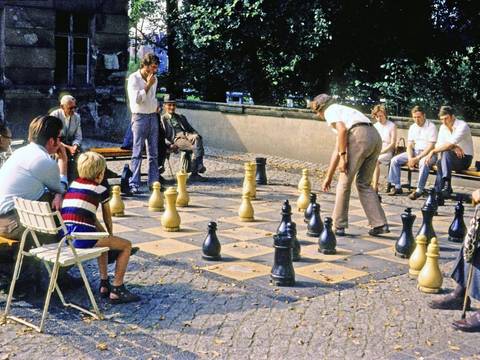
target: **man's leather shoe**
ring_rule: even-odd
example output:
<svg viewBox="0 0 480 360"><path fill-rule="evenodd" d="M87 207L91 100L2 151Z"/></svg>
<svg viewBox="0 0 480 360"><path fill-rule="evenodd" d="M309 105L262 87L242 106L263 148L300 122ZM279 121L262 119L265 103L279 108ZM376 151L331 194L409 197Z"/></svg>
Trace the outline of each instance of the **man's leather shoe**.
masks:
<svg viewBox="0 0 480 360"><path fill-rule="evenodd" d="M335 231L335 235L338 236L346 236L346 233L345 228L336 228Z"/></svg>
<svg viewBox="0 0 480 360"><path fill-rule="evenodd" d="M382 234L389 233L390 232L389 228L387 224L381 226L375 227L369 230L369 235L373 236L377 236Z"/></svg>
<svg viewBox="0 0 480 360"><path fill-rule="evenodd" d="M452 292L452 293L446 295L439 299L430 301L428 304L429 307L433 309L448 310L463 310L463 305L464 297L456 294ZM467 310L471 310L471 302L469 297L467 300Z"/></svg>
<svg viewBox="0 0 480 360"><path fill-rule="evenodd" d="M171 185L175 184L175 180L173 179L167 179L160 175L159 178L159 182L163 185Z"/></svg>
<svg viewBox="0 0 480 360"><path fill-rule="evenodd" d="M189 181L200 182L204 182L208 181L208 179L204 177L197 173L193 173L188 177Z"/></svg>
<svg viewBox="0 0 480 360"><path fill-rule="evenodd" d="M394 196L403 194L403 190L401 188L397 188L393 187L388 194L390 196Z"/></svg>
<svg viewBox="0 0 480 360"><path fill-rule="evenodd" d="M456 330L467 332L479 332L480 330L480 311L476 311L469 317L465 319L458 320L453 322L452 325Z"/></svg>
<svg viewBox="0 0 480 360"><path fill-rule="evenodd" d="M415 200L421 197L422 195L422 193L415 191L411 193L408 197L409 199L414 200Z"/></svg>
<svg viewBox="0 0 480 360"><path fill-rule="evenodd" d="M200 168L198 168L197 172L201 174L205 173L206 171L206 167L202 165Z"/></svg>

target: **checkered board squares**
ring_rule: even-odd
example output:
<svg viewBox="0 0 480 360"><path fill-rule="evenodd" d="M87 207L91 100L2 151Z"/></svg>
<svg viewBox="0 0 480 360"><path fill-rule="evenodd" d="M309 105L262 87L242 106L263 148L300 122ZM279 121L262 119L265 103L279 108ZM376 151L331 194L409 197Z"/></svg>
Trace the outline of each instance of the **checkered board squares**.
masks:
<svg viewBox="0 0 480 360"><path fill-rule="evenodd" d="M172 232L165 231L161 226L141 230L141 231L161 237L166 238L177 238L198 235L201 231L195 228L185 227L181 225L180 226L180 231Z"/></svg>
<svg viewBox="0 0 480 360"><path fill-rule="evenodd" d="M336 247L336 253L327 255L322 253L318 251L318 245L308 245L301 247L301 255L302 259L313 259L328 262L339 260L346 258L352 255L352 251Z"/></svg>
<svg viewBox="0 0 480 360"><path fill-rule="evenodd" d="M368 275L368 273L363 271L353 269L343 266L331 263L318 263L320 264L315 264L298 268L295 269L296 274L319 281L324 283L333 284L351 280L357 278Z"/></svg>
<svg viewBox="0 0 480 360"><path fill-rule="evenodd" d="M253 240L265 237L273 236L271 232L265 230L248 227L239 227L235 228L226 230L222 230L217 233L218 237L224 236L238 240L243 241Z"/></svg>
<svg viewBox="0 0 480 360"><path fill-rule="evenodd" d="M136 244L141 250L154 255L159 256L165 256L173 254L195 250L199 250L200 248L196 246L183 242L172 239L165 239L161 240L147 242Z"/></svg>
<svg viewBox="0 0 480 360"><path fill-rule="evenodd" d="M271 247L267 247L253 242L244 242L236 242L232 243L222 246L222 254L234 257L240 259L246 259L254 257L273 253L273 249Z"/></svg>
<svg viewBox="0 0 480 360"><path fill-rule="evenodd" d="M267 266L253 262L247 261L234 261L236 262L222 263L205 267L202 269L204 270L224 276L235 280L242 281L270 274L271 268Z"/></svg>

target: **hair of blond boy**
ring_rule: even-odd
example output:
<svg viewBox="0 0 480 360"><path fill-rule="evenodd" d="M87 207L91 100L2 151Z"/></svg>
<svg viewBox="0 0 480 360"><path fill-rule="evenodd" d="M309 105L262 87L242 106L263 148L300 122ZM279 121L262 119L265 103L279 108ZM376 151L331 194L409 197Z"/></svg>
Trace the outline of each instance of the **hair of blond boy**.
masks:
<svg viewBox="0 0 480 360"><path fill-rule="evenodd" d="M89 151L81 154L78 159L77 166L79 177L94 181L106 168L106 161L104 157L98 153Z"/></svg>

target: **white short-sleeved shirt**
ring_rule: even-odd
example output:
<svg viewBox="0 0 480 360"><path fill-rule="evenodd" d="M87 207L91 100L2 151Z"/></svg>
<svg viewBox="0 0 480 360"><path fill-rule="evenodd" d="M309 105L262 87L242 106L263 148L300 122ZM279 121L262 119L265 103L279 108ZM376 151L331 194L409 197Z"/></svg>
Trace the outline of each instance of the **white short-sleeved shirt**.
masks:
<svg viewBox="0 0 480 360"><path fill-rule="evenodd" d="M337 104L333 104L328 106L324 113L325 121L330 125L337 122L343 122L348 131L354 124L361 123L370 123L369 118L359 111L355 109L342 105Z"/></svg>
<svg viewBox="0 0 480 360"><path fill-rule="evenodd" d="M141 76L140 69L130 75L128 79L127 89L131 113L149 114L154 113L157 111L158 102L156 98L157 81L156 76L154 84L150 88L148 92L145 92L145 88L147 83Z"/></svg>
<svg viewBox="0 0 480 360"><path fill-rule="evenodd" d="M420 127L415 123L410 126L408 133L408 142L414 142L414 149L417 151L422 151L427 148L429 144L437 142L437 130L434 124L430 120L425 120L425 123Z"/></svg>
<svg viewBox="0 0 480 360"><path fill-rule="evenodd" d="M438 138L436 146L440 146L446 143L453 144L459 146L463 150L465 154L473 156L474 152L473 146L473 142L470 128L466 122L462 120L456 119L453 125L453 130L451 133L448 127L442 124L440 127Z"/></svg>
<svg viewBox="0 0 480 360"><path fill-rule="evenodd" d="M379 121L374 124L374 126L380 135L382 140L382 148L388 147L387 146L391 143L393 135L393 132L395 128L395 124L391 121L387 120L385 124L380 123Z"/></svg>

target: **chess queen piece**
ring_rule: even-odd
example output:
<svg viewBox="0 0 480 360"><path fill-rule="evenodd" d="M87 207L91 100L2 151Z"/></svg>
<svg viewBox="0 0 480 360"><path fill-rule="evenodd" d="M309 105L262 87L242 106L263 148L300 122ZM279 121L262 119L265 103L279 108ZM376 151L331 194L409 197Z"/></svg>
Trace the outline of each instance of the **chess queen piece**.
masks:
<svg viewBox="0 0 480 360"><path fill-rule="evenodd" d="M187 180L188 174L185 172L181 171L176 174L177 180L177 189L178 195L176 201L176 205L179 207L187 207L189 203L189 195L188 193L186 183L187 185Z"/></svg>
<svg viewBox="0 0 480 360"><path fill-rule="evenodd" d="M324 227L322 232L320 235L318 242L319 246L318 251L324 254L336 254L336 238L334 233L332 229L333 221L331 217L326 217L324 220Z"/></svg>
<svg viewBox="0 0 480 360"><path fill-rule="evenodd" d="M245 162L247 163L244 163L244 168L245 172L243 186L242 194L249 193L250 199L255 199L256 192L256 188L254 172L252 165L253 164L249 162Z"/></svg>
<svg viewBox="0 0 480 360"><path fill-rule="evenodd" d="M425 235L417 235L416 240L416 246L414 251L409 259L409 273L411 277L417 277L424 265L426 261L426 251L427 239Z"/></svg>
<svg viewBox="0 0 480 360"><path fill-rule="evenodd" d="M298 186L298 190L301 191L302 191L303 188L305 184L306 184L310 192L311 188L311 183L309 179L309 170L307 169L303 169L302 172L302 176L299 182Z"/></svg>
<svg viewBox="0 0 480 360"><path fill-rule="evenodd" d="M281 213L282 217L281 221L277 229L276 233L279 235L286 236L287 232L287 225L288 223L292 222L291 214L292 216L291 206L289 203L288 199L286 199L283 204L282 207Z"/></svg>
<svg viewBox="0 0 480 360"><path fill-rule="evenodd" d="M301 246L297 238L297 236L296 223L292 221L292 222L288 223L287 226L287 236L290 236L292 240L292 261L297 262L295 261L300 261L301 257L300 252L301 254Z"/></svg>
<svg viewBox="0 0 480 360"><path fill-rule="evenodd" d="M208 222L208 232L202 246L203 258L210 261L217 261L221 259L220 253L221 251L221 245L219 241L216 233L217 227L217 222Z"/></svg>
<svg viewBox="0 0 480 360"><path fill-rule="evenodd" d="M464 222L464 207L461 199L457 204L455 208L455 215L453 220L449 228L448 233L448 241L456 242L461 243L464 239L467 231L466 226Z"/></svg>
<svg viewBox="0 0 480 360"><path fill-rule="evenodd" d="M313 206L316 202L317 198L317 195L314 193L310 193L310 202L307 208L304 213L304 222L308 224L313 213ZM320 211L320 206L319 209Z"/></svg>
<svg viewBox="0 0 480 360"><path fill-rule="evenodd" d="M254 210L251 201L250 193L248 192L242 194L242 202L239 209L238 213L239 215L240 221L245 222L253 222L254 220Z"/></svg>
<svg viewBox="0 0 480 360"><path fill-rule="evenodd" d="M256 160L256 184L261 185L267 185L266 164L266 158L260 157L258 157L254 160Z"/></svg>
<svg viewBox="0 0 480 360"><path fill-rule="evenodd" d="M425 264L422 269L418 275L418 289L423 292L428 293L438 293L441 289L443 281L443 277L441 271L439 267L439 258L440 250L437 239L435 237L431 239L426 255L427 259Z"/></svg>
<svg viewBox="0 0 480 360"><path fill-rule="evenodd" d="M120 183L121 193L125 194L126 195L130 194L130 190L129 181L133 174L129 167L129 164L125 164L121 175L121 179Z"/></svg>
<svg viewBox="0 0 480 360"><path fill-rule="evenodd" d="M125 207L122 199L120 194L121 190L120 186L116 185L112 187L112 197L109 202L109 205L112 216L117 217L125 216L124 215L124 211Z"/></svg>
<svg viewBox="0 0 480 360"><path fill-rule="evenodd" d="M320 211L318 203L314 203L312 207L313 212L307 225L307 236L314 237L319 237L323 230L323 225L322 221L320 217Z"/></svg>
<svg viewBox="0 0 480 360"><path fill-rule="evenodd" d="M149 199L148 205L149 211L163 211L164 209L164 205L163 196L161 192L161 186L160 182L154 182L152 185L152 193Z"/></svg>
<svg viewBox="0 0 480 360"><path fill-rule="evenodd" d="M181 220L176 208L176 204L177 192L174 187L169 187L164 194L165 196L166 208L161 218L161 223L164 230L170 232L175 232L180 231L180 224Z"/></svg>
<svg viewBox="0 0 480 360"><path fill-rule="evenodd" d="M279 286L295 286L295 274L292 261L292 250L293 242L291 228L286 236L276 234L273 235L274 243L274 263L271 272L271 280L274 285Z"/></svg>
<svg viewBox="0 0 480 360"><path fill-rule="evenodd" d="M402 231L400 235L395 244L395 256L403 258L409 258L415 248L415 241L412 230L416 215L412 214L412 209L407 207L401 215L402 223L403 224Z"/></svg>
<svg viewBox="0 0 480 360"><path fill-rule="evenodd" d="M435 211L435 210L432 203L428 203L426 202L424 206L421 210L422 212L423 219L422 224L418 232L417 231L417 236L420 235L425 235L427 242L427 243L432 239L430 238L436 237L435 231L434 231L432 222Z"/></svg>

